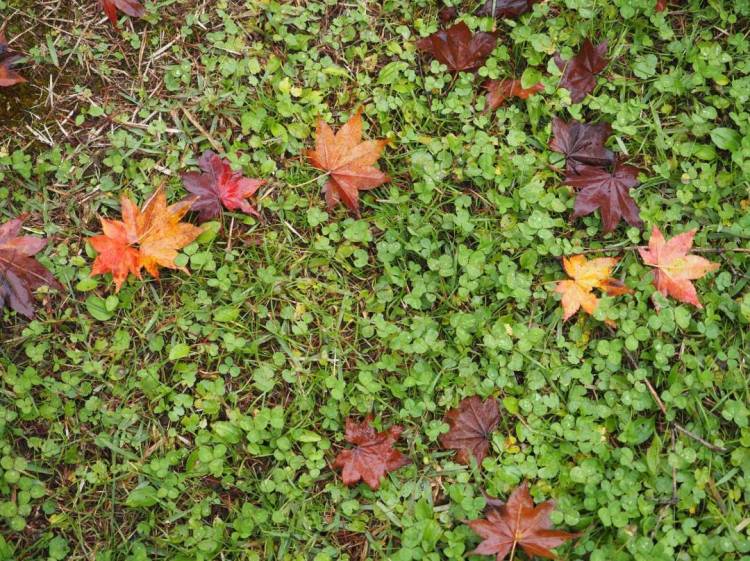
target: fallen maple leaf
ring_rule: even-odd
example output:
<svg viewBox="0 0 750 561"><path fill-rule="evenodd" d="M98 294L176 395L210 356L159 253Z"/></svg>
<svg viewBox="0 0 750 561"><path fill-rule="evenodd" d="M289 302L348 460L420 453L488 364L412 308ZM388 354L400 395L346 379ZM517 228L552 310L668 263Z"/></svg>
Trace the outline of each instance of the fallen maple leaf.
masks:
<svg viewBox="0 0 750 561"><path fill-rule="evenodd" d="M240 173L232 170L230 163L208 149L198 160L198 164L203 173L190 172L181 175L185 189L197 197L191 197L192 203L191 210L198 212L200 222L216 218L221 214L222 206L230 210L239 209L246 213L259 217L259 213L250 203L247 199L255 194L258 189L265 183L264 180L247 178Z"/></svg>
<svg viewBox="0 0 750 561"><path fill-rule="evenodd" d="M420 39L416 44L418 49L429 53L440 62L446 65L451 72L456 72L478 68L483 64L494 48L497 38L493 33L479 32L473 35L465 22L460 22L445 30L440 30L425 38Z"/></svg>
<svg viewBox="0 0 750 561"><path fill-rule="evenodd" d="M483 402L479 396L472 396L461 401L458 408L451 409L445 416L445 421L450 425L450 431L440 436L440 442L443 448L457 450L455 458L457 462L467 464L471 462L469 457L473 455L479 465L489 450L491 434L497 426L500 419L497 401L493 397Z"/></svg>
<svg viewBox="0 0 750 561"><path fill-rule="evenodd" d="M570 91L572 103L578 103L594 90L596 83L596 74L600 73L607 66L608 61L605 57L607 50L607 40L595 46L588 39L584 41L581 51L566 63L557 52L554 57L555 63L562 72L560 85Z"/></svg>
<svg viewBox="0 0 750 561"><path fill-rule="evenodd" d="M360 107L344 126L334 135L333 130L326 122L319 118L316 134L316 146L314 150L308 150L306 154L313 166L329 173L330 177L323 189L329 211L341 200L354 214L359 215L359 191L372 189L388 181L389 177L374 166L386 145L386 140L366 141L362 143L362 121Z"/></svg>
<svg viewBox="0 0 750 561"><path fill-rule="evenodd" d="M32 291L44 285L59 289L62 288L49 271L33 257L46 246L46 239L20 235L22 226L27 215L23 215L0 226L0 309L7 305L12 309L28 318L32 318L34 314L34 303Z"/></svg>
<svg viewBox="0 0 750 561"><path fill-rule="evenodd" d="M22 56L10 50L4 34L0 31L0 87L9 87L27 81L11 68L22 58Z"/></svg>
<svg viewBox="0 0 750 561"><path fill-rule="evenodd" d="M513 491L507 502L501 506L488 508L486 519L473 520L464 522L484 540L479 545L472 553L480 555L496 555L496 561L502 561L509 553L512 560L519 545L529 557L537 556L553 559L557 558L551 550L568 540L578 537L580 534L551 529L550 515L554 509L554 502L549 500L535 506L528 490L528 485L524 483Z"/></svg>
<svg viewBox="0 0 750 561"><path fill-rule="evenodd" d="M367 417L362 423L358 423L350 418L346 418L345 439L356 446L352 449L344 450L337 455L333 467L342 470L342 478L345 485L353 485L362 479L372 490L377 490L380 485L380 479L386 474L410 463L410 459L397 450L393 449L393 444L397 441L403 429L399 426L393 426L384 432L377 432L371 425L371 417Z"/></svg>
<svg viewBox="0 0 750 561"><path fill-rule="evenodd" d="M543 84L539 83L535 84L528 88L523 88L521 84L521 80L513 79L504 79L500 80L490 80L486 86L488 91L487 100L489 110L494 110L503 105L508 98L513 97L517 97L524 100L544 89Z"/></svg>
<svg viewBox="0 0 750 561"><path fill-rule="evenodd" d="M534 4L543 0L487 0L481 9L476 14L483 16L490 16L509 19L517 17L531 10Z"/></svg>
<svg viewBox="0 0 750 561"><path fill-rule="evenodd" d="M572 280L565 280L558 282L555 291L562 295L563 319L567 320L571 317L581 308L592 316L598 306L599 301L593 292L594 287L601 289L611 296L615 296L633 292L620 281L611 277L612 270L619 259L613 258L597 258L589 261L582 255L576 255L569 258L563 257L563 268Z"/></svg>
<svg viewBox="0 0 750 561"><path fill-rule="evenodd" d="M202 232L202 228L180 221L190 208L192 200L184 200L174 205L168 206L163 189L159 188L146 203L142 211L126 196L121 197L122 221L116 220L101 219L103 234L89 238L91 244L98 254L93 265L91 275L111 273L118 292L130 273L141 279L141 269L145 268L154 277L159 277L159 267L187 270L176 265L174 261L180 249L192 242Z"/></svg>
<svg viewBox="0 0 750 561"><path fill-rule="evenodd" d="M137 0L100 0L103 10L110 21L116 28L118 23L117 11L119 10L132 17L143 17L146 13L143 5Z"/></svg>
<svg viewBox="0 0 750 561"><path fill-rule="evenodd" d="M577 167L575 172L569 172L566 176L564 183L578 189L574 206L573 219L590 214L599 209L601 215L604 233L608 233L615 229L622 218L632 226L640 228L642 224L638 206L629 194L629 190L637 185L638 169L632 166L622 164L617 160L612 171L599 167L582 165Z"/></svg>
<svg viewBox="0 0 750 561"><path fill-rule="evenodd" d="M554 117L552 123L553 136L549 145L551 150L565 155L568 170L576 171L579 164L585 164L595 166L607 166L614 163L614 153L603 147L611 133L611 126L607 123L588 124L575 121L566 122L558 117Z"/></svg>
<svg viewBox="0 0 750 561"><path fill-rule="evenodd" d="M691 304L699 308L703 307L698 298L695 287L691 281L703 277L708 273L718 269L719 265L699 256L689 254L696 230L692 230L678 235L666 241L659 228L653 227L648 248L639 248L639 252L645 264L655 267L653 274L655 288L665 296L671 296L679 301Z"/></svg>

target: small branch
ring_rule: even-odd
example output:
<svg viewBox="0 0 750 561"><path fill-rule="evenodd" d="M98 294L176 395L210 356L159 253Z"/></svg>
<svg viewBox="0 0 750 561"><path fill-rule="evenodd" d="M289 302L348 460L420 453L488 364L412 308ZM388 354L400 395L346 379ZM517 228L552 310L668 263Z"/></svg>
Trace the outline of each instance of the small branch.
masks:
<svg viewBox="0 0 750 561"><path fill-rule="evenodd" d="M180 104L180 108L186 117L198 130L209 142L214 149L218 153L223 153L223 149L220 143L217 142L210 133L206 130L189 110L184 106Z"/></svg>
<svg viewBox="0 0 750 561"><path fill-rule="evenodd" d="M711 450L718 453L726 453L727 449L713 444L707 441L678 423L673 421L672 423L676 430L689 437ZM644 378L645 383L654 400L659 408L663 416L667 417L667 411L666 407L648 378ZM637 370L640 368L636 358L625 348L625 354L633 369Z"/></svg>

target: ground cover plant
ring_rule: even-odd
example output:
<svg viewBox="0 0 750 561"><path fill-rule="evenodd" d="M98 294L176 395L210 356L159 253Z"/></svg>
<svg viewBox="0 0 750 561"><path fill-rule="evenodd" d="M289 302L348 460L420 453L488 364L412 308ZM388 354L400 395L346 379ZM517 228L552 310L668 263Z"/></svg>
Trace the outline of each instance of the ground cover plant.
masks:
<svg viewBox="0 0 750 561"><path fill-rule="evenodd" d="M413 560L558 558L597 561L750 560L750 441L748 379L750 304L750 3L746 0L454 0L216 0L0 0L0 559L89 560Z"/></svg>

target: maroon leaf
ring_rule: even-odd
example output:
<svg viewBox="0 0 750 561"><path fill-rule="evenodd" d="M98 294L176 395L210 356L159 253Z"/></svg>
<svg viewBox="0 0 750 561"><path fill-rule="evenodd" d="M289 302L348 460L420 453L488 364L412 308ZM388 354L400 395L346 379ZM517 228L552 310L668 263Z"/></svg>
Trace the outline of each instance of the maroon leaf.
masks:
<svg viewBox="0 0 750 561"><path fill-rule="evenodd" d="M661 12L667 9L667 0L656 0L655 11L657 12Z"/></svg>
<svg viewBox="0 0 750 561"><path fill-rule="evenodd" d="M575 171L580 163L595 166L608 166L614 162L614 154L603 146L611 133L611 126L607 123L589 124L572 121L568 123L559 118L555 117L552 122L553 137L549 145L551 150L566 155L568 170Z"/></svg>
<svg viewBox="0 0 750 561"><path fill-rule="evenodd" d="M139 0L100 0L102 8L112 24L116 27L118 22L117 11L119 10L131 17L142 17L146 14L145 9Z"/></svg>
<svg viewBox="0 0 750 561"><path fill-rule="evenodd" d="M465 22L460 22L445 30L440 30L425 38L419 40L416 45L420 50L430 53L440 62L446 65L451 72L475 69L481 66L494 48L497 40L494 34L483 32L472 34Z"/></svg>
<svg viewBox="0 0 750 561"><path fill-rule="evenodd" d="M22 56L10 50L4 34L0 31L0 87L7 87L27 81L11 68L22 59Z"/></svg>
<svg viewBox="0 0 750 561"><path fill-rule="evenodd" d="M0 309L7 305L12 309L28 318L32 318L34 314L33 291L44 285L59 289L62 288L49 271L38 262L33 256L43 249L46 244L45 239L19 235L26 215L0 225Z"/></svg>
<svg viewBox="0 0 750 561"><path fill-rule="evenodd" d="M508 19L516 18L532 9L533 4L543 1L541 0L486 0L485 4L477 13L482 16L490 16Z"/></svg>
<svg viewBox="0 0 750 561"><path fill-rule="evenodd" d="M438 16L440 20L443 24L446 24L453 20L457 17L457 9L454 7L444 7L439 11Z"/></svg>
<svg viewBox="0 0 750 561"><path fill-rule="evenodd" d="M508 98L513 97L517 97L524 100L537 93L543 90L544 86L540 83L535 84L528 88L523 88L520 80L514 79L504 79L502 80L491 80L486 86L488 93L487 97L488 109L494 110L503 105Z"/></svg>
<svg viewBox="0 0 750 561"><path fill-rule="evenodd" d="M577 169L577 173L569 172L564 183L579 190L576 197L574 208L573 219L590 214L599 209L601 214L604 233L614 231L622 217L630 225L640 228L643 224L640 218L638 206L629 194L629 190L638 184L637 175L639 170L632 166L622 164L616 160L613 172L601 167L581 165Z"/></svg>
<svg viewBox="0 0 750 561"><path fill-rule="evenodd" d="M461 401L458 408L451 409L445 416L445 421L450 425L450 431L440 436L440 442L443 448L457 450L456 461L466 464L470 463L470 455L474 456L478 464L481 464L489 449L491 432L497 427L500 418L497 401L492 397L483 402L479 396L472 396Z"/></svg>
<svg viewBox="0 0 750 561"><path fill-rule="evenodd" d="M555 54L554 61L562 72L560 86L569 89L573 103L578 103L594 90L596 83L596 74L601 73L609 62L605 57L607 50L607 40L594 47L588 38L584 43L579 53L567 62L563 61L559 53Z"/></svg>
<svg viewBox="0 0 750 561"><path fill-rule="evenodd" d="M353 485L362 479L372 490L377 490L380 485L380 480L385 474L410 463L410 459L397 450L393 449L393 444L397 441L403 429L399 426L393 426L384 432L377 432L371 425L371 417L367 417L362 423L358 423L350 418L346 419L345 439L357 447L339 452L334 462L333 467L342 470L342 478L345 485Z"/></svg>
<svg viewBox="0 0 750 561"><path fill-rule="evenodd" d="M221 214L222 206L230 210L239 209L248 214L260 217L257 210L251 205L247 199L255 194L260 187L264 184L264 180L247 178L240 173L233 171L228 161L224 160L208 149L198 160L198 164L203 173L190 172L182 175L183 182L186 190L199 198L189 197L193 202L191 210L198 212L200 222L217 218Z"/></svg>
<svg viewBox="0 0 750 561"><path fill-rule="evenodd" d="M535 506L528 490L528 485L525 483L513 491L507 503L489 507L486 511L486 519L471 520L465 523L484 540L472 553L480 555L494 555L497 561L503 561L510 553L512 557L519 545L530 558L537 556L553 559L557 558L551 550L565 542L580 535L552 529L550 515L554 509L554 502L549 500Z"/></svg>

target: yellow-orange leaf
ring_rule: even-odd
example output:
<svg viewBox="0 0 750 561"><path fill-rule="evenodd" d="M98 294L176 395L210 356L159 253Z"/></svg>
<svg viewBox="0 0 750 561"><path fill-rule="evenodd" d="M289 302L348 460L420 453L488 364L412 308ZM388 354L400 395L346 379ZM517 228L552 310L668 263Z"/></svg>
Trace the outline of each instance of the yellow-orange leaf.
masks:
<svg viewBox="0 0 750 561"><path fill-rule="evenodd" d="M368 141L362 142L362 128L361 109L358 109L345 125L335 134L328 124L319 118L316 134L316 146L314 150L308 150L306 154L313 166L330 174L330 178L323 188L329 210L341 201L355 214L359 215L359 191L372 189L388 181L388 176L374 166L379 158L386 144L385 140Z"/></svg>
<svg viewBox="0 0 750 561"><path fill-rule="evenodd" d="M141 271L144 267L154 277L159 277L159 267L174 269L180 268L174 262L179 250L193 241L202 232L201 228L179 221L190 208L193 201L189 199L168 207L164 192L160 187L147 202L142 211L126 196L121 197L122 220L101 219L103 234L90 238L90 243L98 254L92 268L92 276L111 272L118 292L130 273L141 279Z"/></svg>
<svg viewBox="0 0 750 561"><path fill-rule="evenodd" d="M588 261L583 255L577 255L570 258L563 258L563 265L566 272L572 280L559 281L555 290L562 295L563 316L565 320L569 319L581 308L590 315L596 310L599 300L593 292L593 288L598 288L613 296L632 292L620 281L610 277L612 271L618 260L614 258L599 258Z"/></svg>
<svg viewBox="0 0 750 561"><path fill-rule="evenodd" d="M699 256L689 254L696 230L692 230L678 235L666 241L663 235L658 228L654 226L648 248L639 248L639 253L646 264L654 267L654 284L659 292L666 296L670 295L680 301L702 308L695 287L691 281L703 277L708 273L718 269L719 265Z"/></svg>

